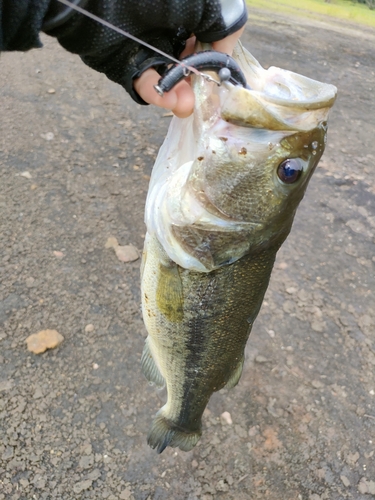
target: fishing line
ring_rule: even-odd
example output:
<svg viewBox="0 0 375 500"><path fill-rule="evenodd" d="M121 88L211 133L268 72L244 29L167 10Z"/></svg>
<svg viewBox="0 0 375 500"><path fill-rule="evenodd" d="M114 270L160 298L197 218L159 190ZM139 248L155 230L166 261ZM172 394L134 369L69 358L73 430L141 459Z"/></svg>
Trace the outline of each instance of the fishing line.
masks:
<svg viewBox="0 0 375 500"><path fill-rule="evenodd" d="M217 81L210 76L203 73L191 66L187 65L183 63L179 60L159 49L138 38L133 35L110 23L86 10L74 4L67 0L57 0L61 3L84 15L118 33L162 55L177 64L184 67L184 73L186 77L187 77L191 71L197 75L201 76L207 80L212 81L220 85L220 82Z"/></svg>

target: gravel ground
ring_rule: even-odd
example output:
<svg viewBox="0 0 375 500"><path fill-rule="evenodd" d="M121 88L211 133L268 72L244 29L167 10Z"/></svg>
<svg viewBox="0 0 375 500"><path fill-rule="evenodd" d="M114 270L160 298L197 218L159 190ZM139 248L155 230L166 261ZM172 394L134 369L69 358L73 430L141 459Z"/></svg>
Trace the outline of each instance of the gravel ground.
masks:
<svg viewBox="0 0 375 500"><path fill-rule="evenodd" d="M368 499L375 496L375 309L374 305L375 229L374 135L375 35L369 30L349 24L293 19L254 10L243 41L264 66L280 66L338 85L339 96L331 116L328 147L298 213L292 233L280 251L267 295L249 342L244 373L238 387L214 395L205 413L203 438L193 451L186 453L169 448L159 456L145 444L148 428L165 395L148 386L140 371L140 359L145 333L140 311L139 260L123 264L105 244L109 237L116 237L121 245L131 244L141 250L144 236L143 210L151 168L170 121L161 110L137 107L119 87L84 66L77 57L63 51L54 41L45 37L45 48L25 54L2 54L0 61L0 221L0 500L62 499L205 500L219 499L315 500ZM66 338L59 348L37 355L27 352L25 338L43 329L56 329ZM220 417L224 411L231 413L232 423Z"/></svg>

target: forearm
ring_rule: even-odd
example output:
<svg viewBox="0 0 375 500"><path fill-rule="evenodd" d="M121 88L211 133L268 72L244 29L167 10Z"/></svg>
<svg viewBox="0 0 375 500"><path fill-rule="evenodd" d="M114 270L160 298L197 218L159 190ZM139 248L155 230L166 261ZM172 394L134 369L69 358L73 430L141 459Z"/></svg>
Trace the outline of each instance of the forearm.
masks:
<svg viewBox="0 0 375 500"><path fill-rule="evenodd" d="M0 50L26 50L41 46L38 33L42 30L58 39L59 43L68 51L79 54L85 63L96 70L104 73L112 80L123 86L137 102L144 103L133 89L133 80L137 78L148 68L153 67L163 70L170 61L154 52L93 20L55 0L0 0ZM188 37L194 33L200 41L215 42L235 32L246 22L247 14L244 0L72 0L100 18L119 27L178 59Z"/></svg>
<svg viewBox="0 0 375 500"><path fill-rule="evenodd" d="M42 46L39 37L40 31L49 6L50 0L0 0L0 51L26 51L33 48L38 48Z"/></svg>

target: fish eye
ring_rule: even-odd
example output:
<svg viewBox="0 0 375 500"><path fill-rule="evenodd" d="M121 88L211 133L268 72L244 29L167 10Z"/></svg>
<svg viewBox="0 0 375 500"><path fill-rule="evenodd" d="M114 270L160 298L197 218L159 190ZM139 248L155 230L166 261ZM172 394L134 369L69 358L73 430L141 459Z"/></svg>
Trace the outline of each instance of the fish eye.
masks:
<svg viewBox="0 0 375 500"><path fill-rule="evenodd" d="M278 166L277 173L278 176L281 181L286 184L292 184L296 182L300 177L303 171L303 167L298 159L294 158L285 160Z"/></svg>

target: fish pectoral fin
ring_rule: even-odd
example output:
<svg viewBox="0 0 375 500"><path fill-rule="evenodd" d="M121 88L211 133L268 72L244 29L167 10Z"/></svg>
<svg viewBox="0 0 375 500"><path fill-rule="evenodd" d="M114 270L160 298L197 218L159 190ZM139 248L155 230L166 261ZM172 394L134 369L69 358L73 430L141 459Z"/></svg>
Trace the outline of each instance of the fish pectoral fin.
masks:
<svg viewBox="0 0 375 500"><path fill-rule="evenodd" d="M155 384L157 387L161 388L165 386L165 381L158 368L151 353L148 342L147 338L145 344L143 351L141 359L141 365L142 371L146 378L149 382Z"/></svg>
<svg viewBox="0 0 375 500"><path fill-rule="evenodd" d="M242 373L244 362L244 356L242 356L242 357L237 365L231 374L231 375L224 387L227 389L230 389L236 386L239 381L240 378Z"/></svg>
<svg viewBox="0 0 375 500"><path fill-rule="evenodd" d="M178 266L173 261L169 260L166 266L163 262L159 262L159 268L156 298L157 305L161 313L163 313L170 322L179 323L183 320L184 315L183 302L183 291L181 278L178 270Z"/></svg>
<svg viewBox="0 0 375 500"><path fill-rule="evenodd" d="M149 432L148 437L148 443L151 448L156 449L159 454L162 453L167 446L180 448L183 451L190 451L197 443L201 436L201 429L194 431L183 430L176 425L166 417L162 408L156 415Z"/></svg>

